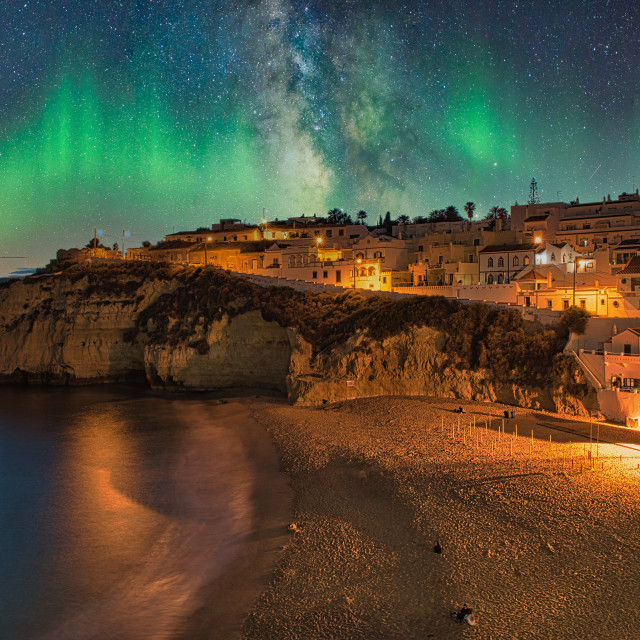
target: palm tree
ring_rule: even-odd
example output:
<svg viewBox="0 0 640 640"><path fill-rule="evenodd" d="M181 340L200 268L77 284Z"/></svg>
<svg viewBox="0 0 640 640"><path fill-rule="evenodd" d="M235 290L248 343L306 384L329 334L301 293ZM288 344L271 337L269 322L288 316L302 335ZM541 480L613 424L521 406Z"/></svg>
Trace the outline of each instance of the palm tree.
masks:
<svg viewBox="0 0 640 640"><path fill-rule="evenodd" d="M451 221L451 222L455 221L462 220L457 209L454 205L449 205L445 210L445 217L446 221Z"/></svg>
<svg viewBox="0 0 640 640"><path fill-rule="evenodd" d="M474 202L470 201L464 205L464 209L469 219L469 222L471 222L473 217L476 206Z"/></svg>
<svg viewBox="0 0 640 640"><path fill-rule="evenodd" d="M508 213L506 209L502 207L494 206L489 210L488 216L487 214L487 219L505 219L508 217Z"/></svg>
<svg viewBox="0 0 640 640"><path fill-rule="evenodd" d="M367 215L366 211L362 210L360 210L357 214L357 219L360 223L361 224L365 224L364 222L367 217Z"/></svg>
<svg viewBox="0 0 640 640"><path fill-rule="evenodd" d="M403 214L398 217L397 222L400 223L408 224L410 223L410 219L408 215Z"/></svg>

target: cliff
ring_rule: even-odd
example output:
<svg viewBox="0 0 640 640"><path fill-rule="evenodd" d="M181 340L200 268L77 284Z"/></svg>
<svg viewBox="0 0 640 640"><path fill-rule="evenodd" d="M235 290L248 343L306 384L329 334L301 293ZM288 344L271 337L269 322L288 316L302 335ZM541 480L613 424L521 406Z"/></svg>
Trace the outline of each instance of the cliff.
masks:
<svg viewBox="0 0 640 640"><path fill-rule="evenodd" d="M248 387L285 391L292 402L315 404L360 396L383 395L433 395L491 401L581 414L597 407L595 396L572 361L559 355L564 339L562 335L523 325L517 314L492 311L484 305L463 306L440 298L393 301L377 297L365 298L351 291L341 295L293 292L282 288L263 289L214 269L198 269L132 263L119 265L77 266L60 273L29 278L0 286L0 377L3 381L66 384L144 380L154 388L200 390Z"/></svg>

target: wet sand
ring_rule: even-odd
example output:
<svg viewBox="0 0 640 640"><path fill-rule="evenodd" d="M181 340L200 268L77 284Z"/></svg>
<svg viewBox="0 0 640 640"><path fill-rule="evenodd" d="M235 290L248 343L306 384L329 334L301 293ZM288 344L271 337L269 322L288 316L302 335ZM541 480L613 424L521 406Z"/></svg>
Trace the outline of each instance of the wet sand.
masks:
<svg viewBox="0 0 640 640"><path fill-rule="evenodd" d="M289 540L288 526L291 520L291 509L292 497L285 475L279 472L279 462L277 452L269 435L251 416L244 400L232 400L215 408L212 417L217 423L224 422L239 436L254 474L252 503L253 511L251 534L241 543L239 555L212 584L201 590L198 599L202 604L190 617L185 627L177 637L186 640L224 640L242 637L242 630L247 614L260 594L267 588L276 562L280 559L283 547Z"/></svg>
<svg viewBox="0 0 640 640"><path fill-rule="evenodd" d="M274 400L250 402L254 418L265 426L277 445L294 497L293 527L281 553L272 548L271 558L280 557L269 586L253 605L243 628L247 639L424 638L592 638L617 640L640 637L637 596L640 591L640 499L637 489L640 478L640 433L606 426L593 425L565 420L558 416L521 410L501 428L504 406L437 399L393 397L356 400L316 409L296 408ZM450 612L465 605L473 609L478 623L472 627L451 622ZM442 554L432 552L436 539L442 545ZM221 638L233 636L212 633L200 637ZM452 412L462 405L463 414Z"/></svg>

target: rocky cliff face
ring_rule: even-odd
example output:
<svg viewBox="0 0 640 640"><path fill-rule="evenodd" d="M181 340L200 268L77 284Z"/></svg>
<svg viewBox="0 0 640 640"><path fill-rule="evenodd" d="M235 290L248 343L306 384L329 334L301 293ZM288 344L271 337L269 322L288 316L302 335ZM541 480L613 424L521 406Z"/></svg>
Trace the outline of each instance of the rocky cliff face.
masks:
<svg viewBox="0 0 640 640"><path fill-rule="evenodd" d="M123 275L116 287L102 287L88 277L74 279L65 275L44 277L10 284L0 290L0 379L7 381L61 384L78 384L100 382L120 382L135 379L145 379L155 388L202 390L235 387L257 387L285 391L293 333L273 322L265 322L256 310L231 318L225 315L206 330L201 326L195 329L189 340L172 344L156 343L137 325L140 314L161 297L173 295L183 285L178 278L140 279ZM174 318L178 323L185 318Z"/></svg>
<svg viewBox="0 0 640 640"><path fill-rule="evenodd" d="M0 380L68 384L145 380L154 388L198 390L250 387L285 391L291 401L310 405L356 397L379 395L429 395L501 402L508 404L582 414L597 406L595 393L589 391L580 371L568 360L560 367L551 389L496 382L488 369L463 367L445 352L446 335L430 327L409 328L383 340L372 340L363 332L316 354L299 331L265 319L250 291L230 283L231 300L225 308L203 306L202 301L211 301L212 289L189 288L197 274L178 269L141 267L79 269L8 284L0 288ZM194 295L202 296L200 304L191 304Z"/></svg>
<svg viewBox="0 0 640 640"><path fill-rule="evenodd" d="M445 340L443 333L428 327L411 329L379 342L368 340L365 333L354 337L341 347L314 357L310 345L300 338L293 353L287 382L290 399L300 404L313 405L358 397L382 395L424 395L496 402L513 405L579 415L589 415L589 409L597 409L597 397L595 391L589 389L580 369L569 359L564 363L552 389L548 389L496 382L487 369L459 369L442 350Z"/></svg>

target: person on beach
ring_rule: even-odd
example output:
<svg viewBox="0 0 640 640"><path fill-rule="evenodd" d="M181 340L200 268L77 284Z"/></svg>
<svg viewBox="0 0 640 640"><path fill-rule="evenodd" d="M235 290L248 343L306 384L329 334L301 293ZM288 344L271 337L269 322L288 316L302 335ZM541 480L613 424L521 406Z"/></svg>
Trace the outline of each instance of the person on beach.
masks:
<svg viewBox="0 0 640 640"><path fill-rule="evenodd" d="M471 626L475 625L475 619L471 608L467 608L465 604L458 613L454 612L453 611L451 615L452 619L459 623L467 622Z"/></svg>

